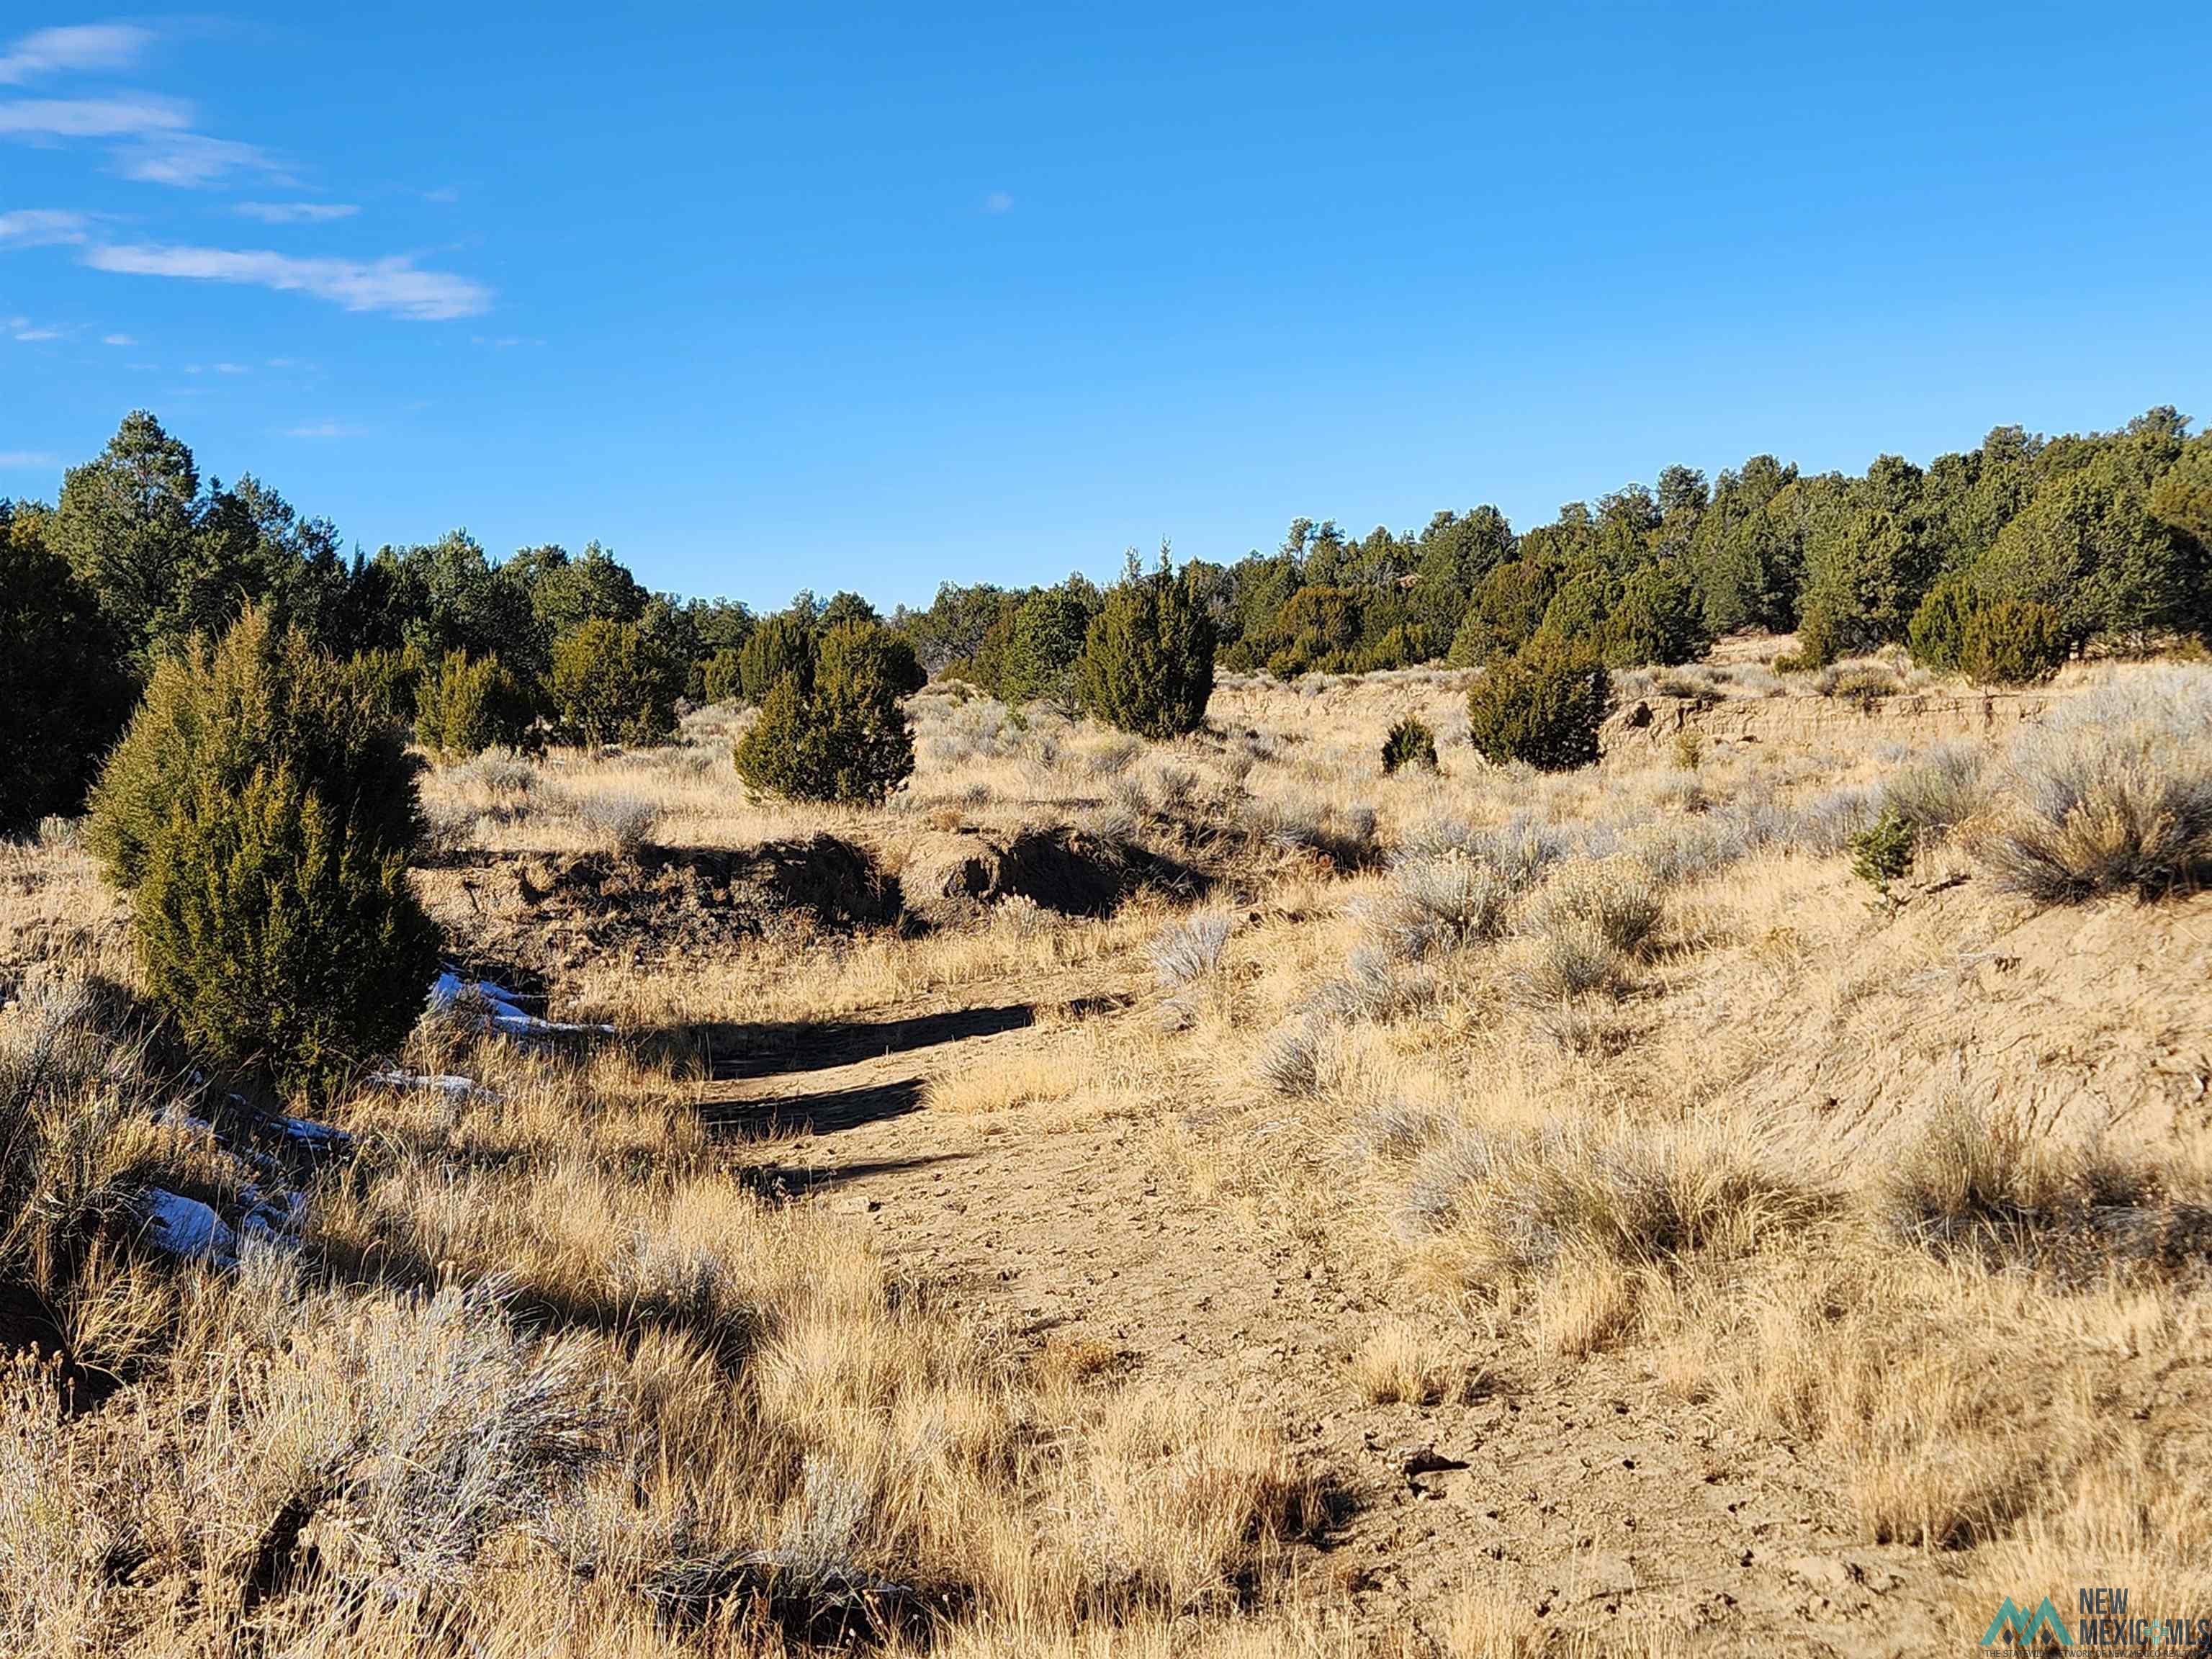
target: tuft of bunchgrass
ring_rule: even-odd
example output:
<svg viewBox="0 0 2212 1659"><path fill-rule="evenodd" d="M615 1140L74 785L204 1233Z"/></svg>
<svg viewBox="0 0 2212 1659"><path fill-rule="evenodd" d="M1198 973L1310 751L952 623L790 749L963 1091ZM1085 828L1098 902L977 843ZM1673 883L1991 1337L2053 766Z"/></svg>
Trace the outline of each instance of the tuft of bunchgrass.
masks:
<svg viewBox="0 0 2212 1659"><path fill-rule="evenodd" d="M1942 744L1890 775L1882 788L1883 806L1918 837L1936 840L1978 813L1988 800L1989 792L1983 777L1987 751L1965 744Z"/></svg>
<svg viewBox="0 0 2212 1659"><path fill-rule="evenodd" d="M2163 667L2100 688L2065 707L2045 730L2023 738L2014 748L2004 775L2008 809L1980 844L1984 856L2002 884L2045 903L2079 902L2107 893L2131 893L2147 900L2194 885L2212 875L2212 672L2197 667Z"/></svg>

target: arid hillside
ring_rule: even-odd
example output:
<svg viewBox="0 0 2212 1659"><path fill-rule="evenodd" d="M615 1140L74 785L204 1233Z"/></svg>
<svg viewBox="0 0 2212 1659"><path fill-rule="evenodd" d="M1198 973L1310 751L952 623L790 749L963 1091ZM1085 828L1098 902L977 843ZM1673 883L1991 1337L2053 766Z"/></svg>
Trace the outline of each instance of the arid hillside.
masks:
<svg viewBox="0 0 2212 1659"><path fill-rule="evenodd" d="M842 1648L941 1656L1917 1654L1974 1649L2000 1604L2122 1584L2142 1617L2212 1617L2212 668L2160 663L2076 665L2033 693L1989 695L1884 660L1778 675L1782 640L1733 638L1704 665L1617 676L1598 765L1552 775L1485 763L1466 741L1466 672L1224 680L1200 734L1158 744L939 682L909 700L919 767L883 809L802 808L753 799L729 762L748 714L697 710L672 745L473 759L423 778L433 849L414 879L454 945L445 990L401 1057L284 1134L222 1097L137 1001L126 916L66 824L0 850L0 1176L22 1215L3 1316L17 1360L0 1407L0 1638L19 1654L727 1655ZM1384 772L1384 733L1408 715L1433 729L1438 762Z"/></svg>

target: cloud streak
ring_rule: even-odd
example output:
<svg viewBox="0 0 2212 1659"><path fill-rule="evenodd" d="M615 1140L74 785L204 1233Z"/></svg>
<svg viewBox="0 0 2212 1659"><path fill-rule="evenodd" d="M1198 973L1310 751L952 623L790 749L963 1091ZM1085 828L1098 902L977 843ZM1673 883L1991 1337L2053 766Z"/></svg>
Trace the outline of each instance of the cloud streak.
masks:
<svg viewBox="0 0 2212 1659"><path fill-rule="evenodd" d="M51 469L59 465L58 457L50 453L23 451L0 451L0 471L22 471Z"/></svg>
<svg viewBox="0 0 2212 1659"><path fill-rule="evenodd" d="M311 224L327 222L355 216L361 210L356 204L301 202L282 203L247 201L236 204L232 210L238 215L272 225Z"/></svg>
<svg viewBox="0 0 2212 1659"><path fill-rule="evenodd" d="M236 172L258 172L285 183L280 167L264 150L252 144L187 131L153 131L113 153L122 175L131 179L193 189L214 183Z"/></svg>
<svg viewBox="0 0 2212 1659"><path fill-rule="evenodd" d="M55 210L25 210L0 214L0 246L26 247L81 243L87 239L87 219L81 214Z"/></svg>
<svg viewBox="0 0 2212 1659"><path fill-rule="evenodd" d="M0 103L0 135L39 140L140 137L158 132L182 132L191 125L193 107L185 100L155 94L131 94L92 99L19 99Z"/></svg>
<svg viewBox="0 0 2212 1659"><path fill-rule="evenodd" d="M258 286L277 291L301 291L356 312L381 313L416 320L443 320L479 314L490 307L491 290L470 278L416 266L410 256L391 256L371 261L289 256L273 252L158 245L90 246L82 258L87 266L111 272Z"/></svg>
<svg viewBox="0 0 2212 1659"><path fill-rule="evenodd" d="M125 68L137 59L153 37L149 30L127 24L64 26L40 30L17 39L0 57L0 85L19 85L44 74Z"/></svg>

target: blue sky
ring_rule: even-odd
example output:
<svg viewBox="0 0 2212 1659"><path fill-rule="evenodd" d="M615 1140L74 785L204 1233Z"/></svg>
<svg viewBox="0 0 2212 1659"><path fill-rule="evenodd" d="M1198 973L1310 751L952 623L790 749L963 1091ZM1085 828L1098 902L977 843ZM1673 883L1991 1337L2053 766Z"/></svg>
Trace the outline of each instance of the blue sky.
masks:
<svg viewBox="0 0 2212 1659"><path fill-rule="evenodd" d="M2212 193L2204 187L2212 9L2017 5L811 7L266 3L179 15L5 8L0 71L0 493L47 497L133 406L151 407L225 479L250 470L368 548L466 526L491 549L602 539L656 586L778 604L801 584L919 603L945 578L1018 582L1113 570L1129 544L1224 559L1276 541L1292 516L1334 517L1358 532L1490 500L1522 526L1678 459L1713 471L1765 448L1816 469L1970 446L1999 421L2054 431L2114 424L2160 401L2212 417Z"/></svg>

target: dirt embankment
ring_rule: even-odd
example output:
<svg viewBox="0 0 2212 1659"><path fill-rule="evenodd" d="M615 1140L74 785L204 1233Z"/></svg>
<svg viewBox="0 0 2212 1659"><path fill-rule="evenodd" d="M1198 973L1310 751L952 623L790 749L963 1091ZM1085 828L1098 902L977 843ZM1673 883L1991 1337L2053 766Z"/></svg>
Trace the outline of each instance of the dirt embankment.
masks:
<svg viewBox="0 0 2212 1659"><path fill-rule="evenodd" d="M863 848L836 837L820 836L744 849L641 848L635 854L466 854L417 872L425 902L450 933L487 957L548 973L583 960L614 955L650 961L710 953L761 935L817 927L839 929L889 922L902 914L898 889Z"/></svg>
<svg viewBox="0 0 2212 1659"><path fill-rule="evenodd" d="M927 832L901 848L896 861L860 843L826 835L735 850L646 847L630 855L476 852L440 862L418 872L424 900L451 935L475 956L542 975L586 960L617 956L643 962L710 956L761 937L893 926L917 932L973 920L1002 900L1021 899L1060 915L1106 915L1141 889L1195 894L1207 885L1206 875L1168 855L1066 826L1001 834L970 830Z"/></svg>
<svg viewBox="0 0 2212 1659"><path fill-rule="evenodd" d="M1682 732L1692 732L1716 744L1786 744L1809 747L1844 744L1860 745L1890 741L1915 743L1998 738L2023 725L2039 721L2059 700L2051 692L1990 692L1971 694L1904 693L1873 698L1795 696L1719 701L1656 696L1634 700L1610 715L1601 732L1602 748L1610 754L1639 744L1671 745Z"/></svg>

